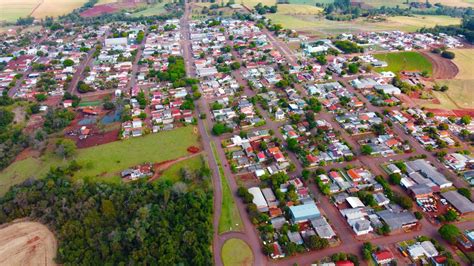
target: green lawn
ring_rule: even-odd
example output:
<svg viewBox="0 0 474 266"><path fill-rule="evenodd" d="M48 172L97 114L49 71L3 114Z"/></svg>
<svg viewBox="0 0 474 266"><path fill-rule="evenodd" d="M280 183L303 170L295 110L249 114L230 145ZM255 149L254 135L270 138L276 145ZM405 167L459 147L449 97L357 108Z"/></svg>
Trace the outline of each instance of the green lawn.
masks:
<svg viewBox="0 0 474 266"><path fill-rule="evenodd" d="M417 52L398 52L396 53L377 54L373 56L380 60L382 60L388 63L388 67L380 68L376 68L377 71L391 71L395 73L402 71L427 71L431 75L433 70L431 62L424 56Z"/></svg>
<svg viewBox="0 0 474 266"><path fill-rule="evenodd" d="M165 181L169 180L173 183L180 181L181 181L181 176L180 172L182 168L186 168L190 171L193 172L198 170L202 167L203 163L203 157L201 156L196 156L191 158L190 158L174 164L164 171L157 181Z"/></svg>
<svg viewBox="0 0 474 266"><path fill-rule="evenodd" d="M77 172L75 177L80 178L90 178L103 181L112 182L116 182L120 181L118 174L121 170L146 162L158 162L175 159L188 154L187 149L190 145L198 146L198 136L193 133L193 127L189 126L173 130L131 139L114 142L94 147L78 150L75 159L84 167ZM12 185L20 183L30 177L41 177L48 172L51 167L63 165L69 163L61 159L52 153L48 153L40 158L29 158L14 163L5 169L0 174L0 195L5 193Z"/></svg>
<svg viewBox="0 0 474 266"><path fill-rule="evenodd" d="M223 246L221 253L224 266L234 266L253 265L253 254L250 248L243 240L233 238L226 241Z"/></svg>
<svg viewBox="0 0 474 266"><path fill-rule="evenodd" d="M221 215L219 219L219 227L218 229L219 233L224 233L230 231L241 231L243 228L243 223L238 210L234 201L232 193L224 173L220 159L217 154L216 148L214 142L211 142L212 150L214 156L217 160L222 187L222 206Z"/></svg>

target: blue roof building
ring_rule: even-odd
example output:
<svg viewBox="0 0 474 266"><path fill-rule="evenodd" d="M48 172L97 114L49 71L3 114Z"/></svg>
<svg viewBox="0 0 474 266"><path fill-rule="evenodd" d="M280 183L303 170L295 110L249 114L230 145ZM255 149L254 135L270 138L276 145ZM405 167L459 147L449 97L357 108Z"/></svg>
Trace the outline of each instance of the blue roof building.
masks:
<svg viewBox="0 0 474 266"><path fill-rule="evenodd" d="M320 211L314 202L313 202L305 204L296 206L291 206L290 209L291 214L293 222L297 223L300 222L321 217Z"/></svg>

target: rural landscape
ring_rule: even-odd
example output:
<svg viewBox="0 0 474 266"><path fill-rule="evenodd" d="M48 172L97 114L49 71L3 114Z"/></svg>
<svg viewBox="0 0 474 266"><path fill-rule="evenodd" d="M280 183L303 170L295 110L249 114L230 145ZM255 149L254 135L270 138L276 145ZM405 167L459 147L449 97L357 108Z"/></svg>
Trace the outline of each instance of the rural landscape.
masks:
<svg viewBox="0 0 474 266"><path fill-rule="evenodd" d="M371 265L474 265L474 0L124 0L0 0L0 265L315 265L328 266Z"/></svg>

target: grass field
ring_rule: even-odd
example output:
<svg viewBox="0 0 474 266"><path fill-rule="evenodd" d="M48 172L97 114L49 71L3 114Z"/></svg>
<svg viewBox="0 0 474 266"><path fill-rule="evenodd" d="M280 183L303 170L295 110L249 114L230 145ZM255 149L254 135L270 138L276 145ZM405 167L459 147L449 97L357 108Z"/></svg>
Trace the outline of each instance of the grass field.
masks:
<svg viewBox="0 0 474 266"><path fill-rule="evenodd" d="M456 56L453 61L458 67L459 71L455 78L451 80L436 80L441 85L446 85L450 88L445 92L433 92L435 96L440 102L440 104L425 104L424 107L447 109L449 110L466 108L467 109L474 109L474 77L473 73L474 65L474 49L452 49Z"/></svg>
<svg viewBox="0 0 474 266"><path fill-rule="evenodd" d="M164 7L167 2L168 1L162 1L164 2L150 5L145 9L138 12L133 13L132 16L135 17L144 16L148 16L159 15L165 13L166 11Z"/></svg>
<svg viewBox="0 0 474 266"><path fill-rule="evenodd" d="M180 172L182 168L186 168L192 172L198 170L202 167L203 163L203 157L201 156L197 156L190 158L180 162L174 164L167 169L163 171L162 175L160 177L157 181L164 181L168 180L174 183L180 181L181 181L181 176Z"/></svg>
<svg viewBox="0 0 474 266"><path fill-rule="evenodd" d="M147 135L147 136L114 142L89 148L77 150L76 161L83 165L82 169L76 173L76 178L89 178L102 181L111 182L119 182L118 172L129 167L146 162L158 162L175 159L188 154L187 148L193 145L198 146L198 136L194 133L192 127L184 127L170 131ZM31 177L39 178L45 175L51 167L63 165L69 163L59 158L55 154L49 153L39 158L29 158L14 163L5 169L0 174L0 195L5 193L12 185L20 183Z"/></svg>
<svg viewBox="0 0 474 266"><path fill-rule="evenodd" d="M233 196L226 178L221 161L217 154L215 144L211 141L212 151L214 156L217 160L222 187L222 206L221 215L219 219L219 224L218 233L224 233L230 231L241 231L243 228L243 223L238 210L234 201Z"/></svg>
<svg viewBox="0 0 474 266"><path fill-rule="evenodd" d="M96 5L100 5L113 3L117 3L119 1L115 0L99 0L96 4Z"/></svg>
<svg viewBox="0 0 474 266"><path fill-rule="evenodd" d="M253 254L250 248L243 240L233 238L226 241L223 246L221 253L224 266L249 266L253 264Z"/></svg>
<svg viewBox="0 0 474 266"><path fill-rule="evenodd" d="M279 6L278 4L278 9L276 15L281 15L279 14L288 15L314 15L318 14L322 12L322 8L316 7L317 6L312 6L297 4L280 4Z"/></svg>
<svg viewBox="0 0 474 266"><path fill-rule="evenodd" d="M291 29L304 32L307 34L322 37L344 33L355 33L369 31L378 31L399 30L407 32L415 31L424 26L460 24L460 19L443 16L435 16L393 17L389 17L387 21L381 22L373 22L369 21L364 18L360 18L352 21L333 21L313 15L285 14L280 11L274 14L266 14L266 17L271 19L275 23L280 24L285 28Z"/></svg>
<svg viewBox="0 0 474 266"><path fill-rule="evenodd" d="M410 71L427 71L431 76L433 69L431 62L421 54L417 52L399 52L395 53L377 54L373 56L380 60L386 61L388 63L388 67L380 68L376 68L377 71L391 71L397 73L403 70Z"/></svg>

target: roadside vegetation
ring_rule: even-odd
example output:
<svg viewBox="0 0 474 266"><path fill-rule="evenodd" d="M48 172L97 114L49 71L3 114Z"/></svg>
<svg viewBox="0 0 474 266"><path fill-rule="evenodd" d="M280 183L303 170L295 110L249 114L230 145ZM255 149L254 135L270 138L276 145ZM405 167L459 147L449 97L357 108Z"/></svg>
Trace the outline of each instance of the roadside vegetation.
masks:
<svg viewBox="0 0 474 266"><path fill-rule="evenodd" d="M219 225L218 230L220 234L231 231L241 231L243 228L243 224L242 219L238 210L231 190L226 178L221 161L217 153L216 148L213 141L211 144L213 154L216 159L219 170L219 175L221 180L222 192L222 207L221 214L219 220Z"/></svg>

